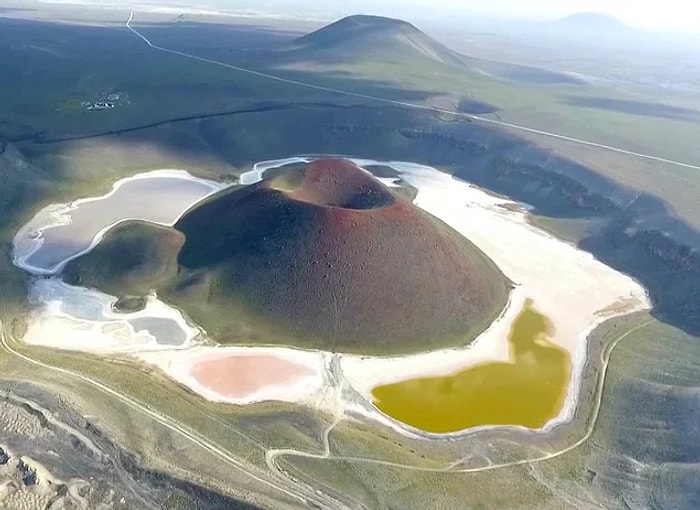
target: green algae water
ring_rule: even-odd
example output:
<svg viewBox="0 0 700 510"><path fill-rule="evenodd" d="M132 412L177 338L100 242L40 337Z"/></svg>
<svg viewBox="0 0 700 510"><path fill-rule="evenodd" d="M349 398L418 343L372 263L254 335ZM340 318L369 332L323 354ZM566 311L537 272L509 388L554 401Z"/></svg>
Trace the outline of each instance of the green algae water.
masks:
<svg viewBox="0 0 700 510"><path fill-rule="evenodd" d="M518 425L531 428L539 428L559 413L563 405L570 376L571 365L569 353L548 341L552 331L550 321L533 307L532 301L528 300L523 309L513 323L509 335L509 362L492 362L476 365L454 374L446 376L417 378L377 387L372 390L375 405L384 413L402 422L424 431L435 433L456 432L467 428L488 425Z"/></svg>

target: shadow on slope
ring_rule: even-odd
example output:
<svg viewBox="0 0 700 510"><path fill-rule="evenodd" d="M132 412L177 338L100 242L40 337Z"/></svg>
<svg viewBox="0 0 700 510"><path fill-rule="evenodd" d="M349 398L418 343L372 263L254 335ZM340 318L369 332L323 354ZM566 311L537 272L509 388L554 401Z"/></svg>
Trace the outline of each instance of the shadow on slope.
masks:
<svg viewBox="0 0 700 510"><path fill-rule="evenodd" d="M263 332L267 342L365 354L399 354L438 346L464 345L487 327L505 306L508 281L478 248L445 224L395 194L353 164L342 159L319 159L300 170L291 170L243 189L226 189L192 208L174 227L185 235L185 243L178 257L185 280L178 285L181 290L192 289L192 277L205 281L207 307L219 311L217 320L200 321L205 329L227 343L242 341L233 334L237 323L252 322L251 329ZM175 303L197 320L198 316L176 287ZM232 315L233 323L226 317L229 310L240 311Z"/></svg>
<svg viewBox="0 0 700 510"><path fill-rule="evenodd" d="M665 118L691 121L700 122L700 112L696 110L668 105L661 103L629 100L601 97L575 96L567 96L566 103L574 106L626 113L643 116Z"/></svg>
<svg viewBox="0 0 700 510"><path fill-rule="evenodd" d="M489 75L506 81L538 85L561 84L580 84L580 80L567 74L533 67L480 59L463 55L440 43L411 24L401 20L377 16L356 15L344 18L313 32L297 38L285 41L283 36L275 39L281 44L267 43L243 52L239 46L223 41L217 45L188 46L187 37L181 40L168 34L168 30L158 30L145 26L142 31L157 44L206 57L294 79L326 83L332 73L337 73L338 69L350 66L375 72L378 80L394 83L406 82L405 77L421 70L425 73L465 73L477 76ZM389 66L385 73L381 72L383 66ZM296 71L306 71L306 75Z"/></svg>
<svg viewBox="0 0 700 510"><path fill-rule="evenodd" d="M0 82L0 94L7 99L0 107L0 138L19 141L33 137L49 140L117 132L123 130L156 125L165 122L203 118L213 115L233 115L253 109L310 103L358 104L366 101L358 97L349 97L263 78L244 72L154 50L125 28L70 25L12 19L0 19L0 51L4 55L0 65L0 75L14 77ZM421 102L435 93L429 90L404 90L395 83L379 80L355 80L339 75L327 79L324 85L405 101ZM111 93L121 94L113 109L87 111L86 105L103 100ZM224 26L209 27L205 25L202 29L238 33L238 39L249 39L250 26L245 28L246 34L240 36L240 30ZM39 70L51 79L37 80L34 74ZM268 35L259 35L258 40L267 40ZM252 65L251 61L244 61L243 66ZM275 41L274 31L268 40ZM161 27L163 34L170 30Z"/></svg>
<svg viewBox="0 0 700 510"><path fill-rule="evenodd" d="M317 104L310 104L283 111L250 113L169 124L107 136L104 140L120 144L121 151L98 152L98 159L103 162L131 159L134 166L122 173L132 173L146 158L145 153L123 148L148 147L149 153L159 149L184 159L195 157L207 160L214 154L231 174L254 161L303 153L345 154L378 158L410 160L441 166L474 183L531 204L542 214L558 218L598 217L608 225L582 241L581 245L603 260L635 277L650 290L657 317L693 335L700 334L700 273L697 262L700 234L676 217L660 200L648 196L635 199L636 193L576 163L555 156L527 142L482 126L461 122L446 122L429 113L368 104L352 108ZM14 189L13 193L0 193L4 213L0 219L3 246L2 263L10 261L11 226L47 198L68 197L84 184L98 186L118 174L117 170L108 175L84 174L71 162L71 144L35 144L30 139L18 145L24 160L13 160L2 169L3 190ZM657 407L665 410L659 430L669 442L680 445L670 457L648 455L644 462L693 462L693 455L678 455L677 450L693 451L685 430L698 420L691 400L668 399L672 391L683 393L686 386L665 378L649 392L635 382L638 376L657 366L673 375L674 366L652 352L646 364L620 367L630 377L618 398L631 404L625 408L630 421L653 419ZM612 420L618 439L615 454L619 456L640 457L639 448L658 440L652 435L633 444L623 438L642 437L629 421ZM143 66L141 46L116 43L105 55L126 54L115 75L117 80ZM63 39L83 32L82 27L57 28L44 23L32 32L14 31L13 40L3 39L8 45L36 37L46 28L49 40L59 33ZM665 469L636 469L640 464L625 459L623 468L632 484L625 487L642 487L650 479L663 475ZM57 114L46 123L58 134L95 133L93 125L67 129ZM691 498L698 493L697 477L690 472L677 487ZM673 357L693 369L700 361L700 353L692 348ZM21 86L32 92L35 82L21 75L16 82L1 81L3 90ZM27 59L13 55L13 62L40 66L47 61L38 56ZM191 104L200 104L201 94L190 89L183 95ZM194 71L185 61L170 61L170 70L176 65L183 74ZM191 169L201 175L211 175L213 164ZM696 337L682 336L678 345L697 345ZM62 70L54 66L44 70L47 78ZM160 90L155 87L145 95L156 101ZM659 334L649 341L665 349L668 344L657 342ZM665 391L657 391L670 381L676 386ZM251 80L251 90L267 86ZM310 96L327 100L329 96L316 92ZM614 492L609 496L620 502L624 496ZM132 119L122 122L126 128L135 125ZM666 500L659 503L661 508L674 506ZM159 160L149 159L148 165L157 165ZM3 292L8 288L3 274ZM674 463L672 469L683 469Z"/></svg>

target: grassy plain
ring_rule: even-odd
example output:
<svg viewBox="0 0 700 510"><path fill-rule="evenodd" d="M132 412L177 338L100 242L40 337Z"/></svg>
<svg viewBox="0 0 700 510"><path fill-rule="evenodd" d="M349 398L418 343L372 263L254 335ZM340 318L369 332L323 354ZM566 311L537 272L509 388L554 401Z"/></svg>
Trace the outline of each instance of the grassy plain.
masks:
<svg viewBox="0 0 700 510"><path fill-rule="evenodd" d="M435 106L457 111L463 101L478 101L492 105L496 112L487 116L494 119L664 158L700 165L700 152L695 141L700 135L700 103L687 104L684 93L663 88L663 100L659 100L659 91L651 87L631 87L624 81L603 84L599 81L566 81L546 70L512 65L469 57L466 66L458 69L429 59L420 59L421 65L410 65L405 55L396 54L387 61L361 57L370 53L370 48L359 48L356 59L322 58L300 54L295 60L286 55L278 59L265 52L265 60L259 60L222 43L215 47L195 46L197 54L313 84L396 100ZM553 148L557 153L583 162L600 173L643 191L649 192L674 205L680 216L700 227L700 209L693 198L700 190L700 170L619 155L515 130L515 134L529 138L536 144ZM171 31L145 26L142 31L158 44L186 51L195 50L178 41L179 34L194 31L192 26L175 28ZM541 55L532 53L531 61L540 61ZM304 88L291 85L301 94Z"/></svg>
<svg viewBox="0 0 700 510"><path fill-rule="evenodd" d="M26 309L26 275L11 265L11 240L17 228L41 205L106 191L117 178L158 167L184 167L200 176L229 178L254 160L307 152L327 152L434 161L446 168L487 166L480 154L457 150L467 140L486 150L501 143L514 159L533 157L534 148L514 149L491 130L443 116L415 115L367 100L284 86L231 71L151 52L123 29L0 20L1 75L17 79L0 81L4 101L0 107L0 242L0 276L3 322L21 330L21 321L13 323ZM599 418L590 438L578 447L552 460L476 473L434 474L366 462L281 458L280 462L298 476L367 502L370 508L424 507L465 508L657 507L694 509L700 507L697 392L700 357L699 338L657 321L627 338L613 352ZM286 75L393 98L454 103L466 96L498 105L501 118L622 145L679 159L698 159L697 125L686 120L651 117L564 104L561 99L572 94L601 96L599 89L585 85L529 85L485 76L451 73L427 67L428 77L395 66L362 65L343 68L276 69ZM22 351L43 361L84 373L187 425L261 470L265 461L259 445L320 452L326 417L275 403L245 409L206 403L157 373L131 363L22 347ZM228 491L241 486L239 494L269 506L294 507L283 495L263 496L270 490L171 433L129 406L73 378L27 365L0 349L2 378L36 381L69 397L85 415L98 416L97 425L140 454L148 462ZM535 143L555 152L535 155L535 161L562 153L637 189L649 191L674 204L679 215L700 226L697 172L538 138ZM468 445L407 440L373 425L341 424L331 435L332 453L389 459L423 467L463 459L462 465L484 466L490 436L480 436ZM596 393L586 390L579 417L572 427L553 431L552 444L520 443L500 438L499 458L519 458L522 453L547 452L575 443L582 435ZM127 92L131 103L111 112L83 112L76 104L114 90ZM604 326L611 340L636 323L631 321ZM179 29L160 31L169 46L181 41ZM670 266L663 281L677 274L692 284L692 265L681 274ZM556 193L535 181L534 187L546 202ZM220 55L230 48L201 46L189 49ZM578 242L582 229L564 226ZM549 219L550 229L562 231L557 219ZM455 125L469 131L448 135ZM51 139L77 137L61 143ZM688 290L684 302L694 302ZM662 293L658 303L671 299Z"/></svg>
<svg viewBox="0 0 700 510"><path fill-rule="evenodd" d="M330 434L331 456L341 456L343 460L282 457L279 464L287 473L353 501L360 501L372 508L391 508L409 503L447 508L536 508L559 508L563 505L602 505L608 508L623 508L617 490L648 504L656 497L687 509L691 492L675 493L667 483L691 483L695 467L680 463L660 479L654 466L682 456L690 463L696 453L678 448L695 434L692 429L674 428L669 436L668 424L677 418L676 412L691 396L686 391L697 383L696 371L687 356L695 354L693 340L656 321L626 339L612 353L601 413L589 440L563 455L529 464L479 471L479 467L525 456L539 457L580 439L589 428L590 403L581 410L581 418L567 426L564 443L543 441L530 449L527 441L491 437L491 449L500 443L500 454L485 447L481 437L435 444L403 437L384 429L342 421ZM207 403L157 373L125 360L112 360L11 344L21 352L50 365L68 369L114 389L199 434L246 463L249 472L265 473L264 450L271 448L295 448L308 453L321 453L320 436L330 420L283 404L265 404L247 408ZM232 493L263 505L285 508L291 503L269 488L257 484L236 468L221 469L222 461L169 432L137 410L76 379L14 361L2 377L30 379L56 391L70 393L82 412L96 417L92 423L131 447L148 463L231 493L231 487L246 487L245 493ZM642 391L641 399L655 410L655 418L639 429L640 414L627 407L641 402L627 393ZM621 320L617 329L608 325L599 332L614 339L647 319L642 315L635 320ZM640 494L625 481L633 472L646 489ZM644 453L626 451L642 445L629 437L631 431L646 442ZM666 379L666 370L672 370L675 380L660 393L659 382ZM410 469L363 460L371 459L409 465ZM453 473L421 471L439 469L454 463ZM640 473L637 466L642 461L651 468ZM476 468L474 472L459 472L466 467Z"/></svg>

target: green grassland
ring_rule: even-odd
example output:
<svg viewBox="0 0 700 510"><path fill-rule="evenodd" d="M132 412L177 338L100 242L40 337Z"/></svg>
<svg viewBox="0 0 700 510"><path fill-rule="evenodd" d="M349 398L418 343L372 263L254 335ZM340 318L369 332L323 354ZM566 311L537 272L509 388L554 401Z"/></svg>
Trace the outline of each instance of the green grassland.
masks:
<svg viewBox="0 0 700 510"><path fill-rule="evenodd" d="M481 68L490 68L486 62L477 62L465 70L456 70L436 62L421 62L420 66L408 66L406 61L397 58L394 62L376 62L365 59L337 64L313 60L304 64L305 69L297 70L298 65L290 65L279 70L287 76L330 86L337 85L341 76L352 76L357 87L352 90L360 91L363 79L400 85L404 88L428 94L434 98L425 102L456 110L460 101L466 98L485 102L494 106L498 113L492 117L504 121L546 131L554 131L559 134L698 165L700 164L700 152L695 141L700 134L700 105L695 105L695 115L684 118L667 117L647 114L640 108L639 113L618 111L613 109L572 104L567 99L571 96L590 98L604 97L613 100L639 100L664 109L657 96L630 97L628 92L586 83L530 83L504 78L498 73L490 73ZM700 183L699 170L676 168L676 178L691 180L695 190ZM649 175L644 184L651 190L661 182ZM663 99L672 102L668 109L672 109L673 100L672 96ZM663 196L673 203L674 196Z"/></svg>
<svg viewBox="0 0 700 510"><path fill-rule="evenodd" d="M158 52L151 49L122 26L101 27L64 25L22 20L0 20L4 29L0 34L0 46L9 49L3 62L3 74L12 73L14 80L3 80L0 91L9 100L2 105L2 133L9 139L46 141L135 129L180 119L203 118L230 115L243 111L291 108L295 104L332 102L340 105L349 103L333 94L309 89L291 89L285 84L272 81L262 81L253 75L236 73L229 69ZM108 111L86 111L80 102L100 100L104 95L114 92L125 94L115 108ZM52 77L49 84L35 79L37 71ZM30 42L20 45L14 43L19 37Z"/></svg>
<svg viewBox="0 0 700 510"><path fill-rule="evenodd" d="M344 44L339 49L345 52L343 57L329 57L334 41L328 41L329 49L313 51L284 51L280 57L269 50L261 55L239 52L223 43L215 47L196 46L197 54L308 83L396 100L434 106L456 111L462 101L478 101L491 105L497 112L486 116L499 120L664 158L700 165L700 152L695 141L700 135L700 103L688 104L683 95L665 90L662 102L655 91L576 81L549 71L466 57L462 66L449 65L421 54L412 54L396 42L396 34L387 34L383 41L392 51L379 58L367 57L376 53L375 40L360 41L351 46L352 54ZM700 227L700 211L694 198L700 189L700 171L612 154L596 149L584 162L598 172L643 191L650 192L675 205L680 215ZM169 31L145 26L142 31L158 44L186 51L191 49L177 39L179 33L188 33L192 28L174 27ZM562 141L515 131L518 136L524 136L565 156L580 159L585 148ZM690 113L681 116L673 112L683 107ZM630 105L620 109L615 104Z"/></svg>
<svg viewBox="0 0 700 510"><path fill-rule="evenodd" d="M339 153L431 163L542 208L556 199L559 205L545 221L549 229L577 242L596 234L624 216L583 207L596 193L624 206L644 189L674 204L679 216L700 226L696 172L558 142L517 143L496 131L445 116L410 113L399 108L323 92L290 88L200 63L150 52L122 28L101 29L48 23L8 27L2 19L0 75L18 78L0 81L4 101L0 108L0 295L3 323L20 332L26 308L26 275L11 264L11 240L18 227L43 205L104 192L120 177L155 168L185 168L203 177L230 179L253 161L304 153ZM698 411L696 404L700 339L687 332L695 311L661 316L668 324L655 322L625 339L612 353L599 416L591 437L577 448L552 460L476 473L434 474L362 462L281 457L280 464L303 480L313 481L366 503L371 508L435 507L463 508L698 508ZM498 106L500 116L583 137L596 136L678 159L697 159L696 126L687 120L653 118L563 104L567 95L615 96L575 84L530 85L424 67L425 76L414 67L345 64L332 76L315 62L312 70L277 69L287 75L412 101L478 99ZM88 375L189 426L256 468L264 468L264 458L258 445L321 452L321 432L330 420L316 413L277 403L242 408L207 403L153 371L129 362L23 347L21 351L48 363ZM111 397L71 377L28 365L1 349L0 366L3 379L35 381L65 396L87 416L98 416L97 425L153 465L271 507L294 508L296 503L253 480ZM332 452L428 466L476 454L463 465L484 466L481 449L491 436L480 436L471 444L410 441L376 425L344 422L331 433ZM601 238L621 247L612 261L647 284L653 281L655 306L683 311L697 300L692 254L621 235ZM560 449L583 437L595 392L588 387L578 418L570 427L557 428L540 443L514 444L511 437L499 438L501 459ZM128 92L131 103L110 112L83 112L75 103L113 89ZM497 179L490 151L528 165L512 167L510 189ZM655 212L653 228L666 229L680 242L690 242L695 235L668 223L667 215ZM598 332L611 340L643 319L604 325ZM595 176L608 175L634 188L629 194ZM587 185L590 194L573 192L569 178ZM566 154L584 165L570 168L556 154ZM633 265L639 254L653 254L647 263L648 268ZM162 30L169 44L177 42L177 31ZM220 56L228 48L197 48ZM285 106L265 111L267 101ZM115 131L95 139L82 137ZM61 143L51 139L78 137ZM536 152L535 145L552 150Z"/></svg>
<svg viewBox="0 0 700 510"><path fill-rule="evenodd" d="M130 222L121 224L110 230L108 234L88 255L72 260L63 271L64 280L73 285L79 285L92 288L99 288L110 295L119 296L137 295L144 296L176 276L178 270L176 254L184 243L184 237L178 232L172 229L142 222Z"/></svg>

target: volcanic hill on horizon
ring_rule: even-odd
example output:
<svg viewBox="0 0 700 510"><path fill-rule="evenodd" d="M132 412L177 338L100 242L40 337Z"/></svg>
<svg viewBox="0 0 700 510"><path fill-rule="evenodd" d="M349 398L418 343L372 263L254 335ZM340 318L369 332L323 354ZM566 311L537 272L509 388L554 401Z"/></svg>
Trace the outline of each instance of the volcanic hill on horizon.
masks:
<svg viewBox="0 0 700 510"><path fill-rule="evenodd" d="M465 57L427 35L412 24L402 20L387 17L358 14L346 17L296 39L290 42L287 50L292 57L296 55L315 60L371 59L413 62L427 60L454 67L465 67Z"/></svg>
<svg viewBox="0 0 700 510"><path fill-rule="evenodd" d="M580 83L577 79L564 73L522 65L484 59L462 54L446 46L408 22L399 19L368 15L353 15L341 19L287 43L282 47L257 57L282 68L302 70L307 72L344 73L368 73L367 76L379 76L385 80L400 80L402 76L429 82L441 74L450 76L481 77L488 75L501 79L529 84Z"/></svg>
<svg viewBox="0 0 700 510"><path fill-rule="evenodd" d="M631 28L616 17L604 13L592 12L578 12L556 20L553 23L562 28L567 28L582 31L588 31L592 32L599 31L617 31L628 30Z"/></svg>
<svg viewBox="0 0 700 510"><path fill-rule="evenodd" d="M329 350L360 352L401 352L428 348L432 343L448 338L463 343L473 338L489 324L503 308L507 294L507 281L490 259L456 231L394 193L368 173L343 159L319 159L301 170L286 172L246 188L221 191L187 213L175 226L187 238L177 261L203 288L208 303L243 313L279 343L310 345Z"/></svg>

